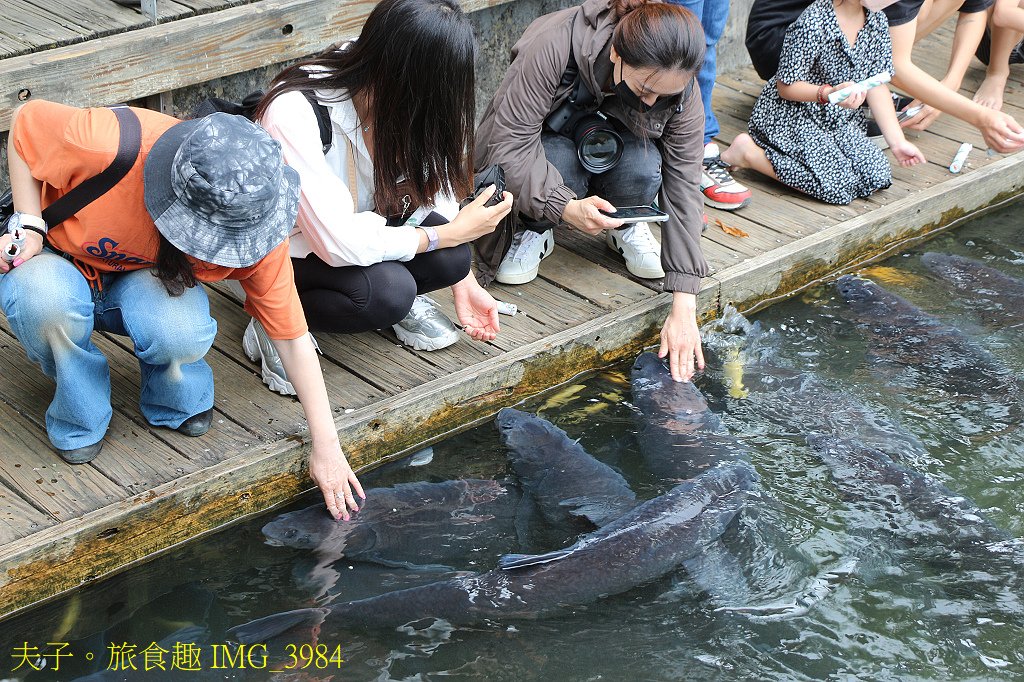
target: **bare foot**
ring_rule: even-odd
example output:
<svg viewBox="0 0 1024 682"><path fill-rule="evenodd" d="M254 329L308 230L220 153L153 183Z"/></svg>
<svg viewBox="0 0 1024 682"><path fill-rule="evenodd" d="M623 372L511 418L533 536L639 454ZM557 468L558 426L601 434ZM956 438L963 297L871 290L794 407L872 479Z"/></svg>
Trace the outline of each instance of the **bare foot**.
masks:
<svg viewBox="0 0 1024 682"><path fill-rule="evenodd" d="M744 168L749 167L748 156L752 150L758 147L749 135L745 133L740 133L734 140L731 146L721 152L721 160L732 168Z"/></svg>
<svg viewBox="0 0 1024 682"><path fill-rule="evenodd" d="M1009 73L998 74L988 73L985 79L978 89L973 98L973 101L985 107L995 110L1001 110L1004 92Z"/></svg>

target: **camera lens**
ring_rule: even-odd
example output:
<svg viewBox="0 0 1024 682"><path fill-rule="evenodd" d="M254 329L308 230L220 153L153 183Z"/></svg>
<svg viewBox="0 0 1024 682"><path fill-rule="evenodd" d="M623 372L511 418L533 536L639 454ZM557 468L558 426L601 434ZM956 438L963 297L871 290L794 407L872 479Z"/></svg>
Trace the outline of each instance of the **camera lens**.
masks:
<svg viewBox="0 0 1024 682"><path fill-rule="evenodd" d="M574 127L573 136L581 165L589 172L597 174L608 171L618 163L621 157L623 144L622 139L605 118L597 114L591 114L580 119Z"/></svg>

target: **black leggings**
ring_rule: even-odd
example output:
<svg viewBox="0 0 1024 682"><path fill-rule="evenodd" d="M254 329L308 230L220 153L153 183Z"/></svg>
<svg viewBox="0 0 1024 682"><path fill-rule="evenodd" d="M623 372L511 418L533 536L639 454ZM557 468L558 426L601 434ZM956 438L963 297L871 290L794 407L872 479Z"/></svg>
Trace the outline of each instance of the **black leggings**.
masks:
<svg viewBox="0 0 1024 682"><path fill-rule="evenodd" d="M296 285L309 328L316 332L355 333L389 327L404 318L410 310L415 296L451 286L465 278L470 273L471 253L468 243L455 247L418 254L409 262L386 261L368 266L332 267L311 253L308 257L292 259ZM422 223L428 225L448 222L432 212Z"/></svg>

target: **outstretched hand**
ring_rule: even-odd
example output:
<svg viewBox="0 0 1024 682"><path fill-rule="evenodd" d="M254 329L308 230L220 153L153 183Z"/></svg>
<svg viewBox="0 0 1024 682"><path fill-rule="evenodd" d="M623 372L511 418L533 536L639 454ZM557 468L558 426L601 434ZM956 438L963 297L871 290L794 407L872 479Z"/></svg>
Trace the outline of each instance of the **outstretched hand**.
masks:
<svg viewBox="0 0 1024 682"><path fill-rule="evenodd" d="M908 141L904 140L895 144L890 144L890 148L898 163L902 166L907 167L927 162L924 155L916 146Z"/></svg>
<svg viewBox="0 0 1024 682"><path fill-rule="evenodd" d="M467 278L452 288L457 318L465 331L473 340L486 342L494 340L500 330L496 301L490 294L478 284L472 272Z"/></svg>
<svg viewBox="0 0 1024 682"><path fill-rule="evenodd" d="M322 493L328 510L334 519L342 519L346 521L350 519L350 512L357 512L359 508L356 498L365 499L365 495L360 483L336 441L333 448L314 442L309 462L309 474Z"/></svg>
<svg viewBox="0 0 1024 682"><path fill-rule="evenodd" d="M659 358L668 357L671 376L676 381L683 382L691 380L695 372L703 369L705 365L702 351L700 333L696 320L696 295L679 292L675 292L672 308L661 332L661 343L658 353Z"/></svg>

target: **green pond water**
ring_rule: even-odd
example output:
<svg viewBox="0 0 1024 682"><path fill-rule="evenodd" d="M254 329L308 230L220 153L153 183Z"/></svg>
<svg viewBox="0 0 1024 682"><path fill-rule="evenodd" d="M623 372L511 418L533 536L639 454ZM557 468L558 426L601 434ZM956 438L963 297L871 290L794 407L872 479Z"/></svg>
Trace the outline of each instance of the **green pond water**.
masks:
<svg viewBox="0 0 1024 682"><path fill-rule="evenodd" d="M277 612L368 597L445 578L456 571L487 572L504 552L542 552L573 543L575 535L534 521L525 530L510 523L493 523L448 564L420 569L346 559L320 560L309 550L267 545L260 528L282 511L311 505L314 497L182 548L79 593L0 624L0 680L459 680L1024 680L1024 566L1005 556L950 547L944 537L916 527L911 515L886 515L887 491L866 488L864 500L843 493L804 436L826 424L846 423L855 434L865 419L878 421L871 443L975 503L985 517L1013 538L1024 537L1024 429L1011 411L965 399L958 387L942 381L942 358L927 371L877 362L863 328L844 315L844 303L831 283L757 315L760 366L742 335L719 330L709 338L709 369L696 382L731 433L749 452L764 492L758 528L771 530L746 573L753 606L789 605L774 617L752 617L724 607L724 600L703 590L682 570L590 604L567 607L544 619L487 621L463 628L432 620L375 632L326 627L315 636L320 652L305 669L295 660L314 639L307 628L274 639L245 659L229 653L227 628ZM1013 205L864 273L961 332L1012 372L1024 377L1024 300L1017 321L979 292L960 293L924 267L920 257L926 251L964 255L1018 278L1024 278L1024 229ZM522 407L555 423L597 458L620 471L641 500L656 497L674 485L647 472L635 437L639 414L632 404L628 364L590 375ZM491 479L516 486L498 431L488 423L433 446L431 454L398 462L361 477L367 488L462 478ZM843 400L794 408L788 396L756 390L774 370L811 378L862 410L851 414ZM405 560L414 565L432 543L457 542L460 526L451 526L444 538L425 530L421 544L410 543ZM188 649L201 652L197 670L172 669L172 658Z"/></svg>

